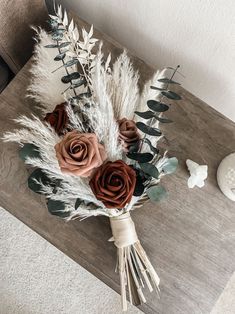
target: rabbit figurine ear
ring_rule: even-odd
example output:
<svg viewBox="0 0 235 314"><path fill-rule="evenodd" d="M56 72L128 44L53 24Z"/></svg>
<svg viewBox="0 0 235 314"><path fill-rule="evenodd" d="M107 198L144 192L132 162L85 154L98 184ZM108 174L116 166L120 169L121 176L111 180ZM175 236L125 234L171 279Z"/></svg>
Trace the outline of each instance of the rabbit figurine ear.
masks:
<svg viewBox="0 0 235 314"><path fill-rule="evenodd" d="M217 181L220 188L224 195L230 199L230 200L235 201L235 153L232 153L224 158L221 162L218 168L217 173Z"/></svg>
<svg viewBox="0 0 235 314"><path fill-rule="evenodd" d="M186 162L190 175L190 176L188 180L188 187L191 188L197 186L200 188L204 186L205 184L204 179L205 181L208 175L208 166L206 165L200 165L193 161L189 159L187 159Z"/></svg>

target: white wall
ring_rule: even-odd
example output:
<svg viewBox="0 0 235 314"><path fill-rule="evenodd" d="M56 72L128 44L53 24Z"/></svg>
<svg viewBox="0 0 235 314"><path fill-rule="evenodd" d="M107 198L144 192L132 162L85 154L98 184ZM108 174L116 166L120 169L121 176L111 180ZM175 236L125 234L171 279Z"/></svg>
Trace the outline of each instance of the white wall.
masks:
<svg viewBox="0 0 235 314"><path fill-rule="evenodd" d="M187 78L182 81L183 86L191 92L227 116L235 121L235 0L60 0L64 6L75 11L84 19L93 24L97 28L110 35L137 55L157 68L181 64L181 70Z"/></svg>

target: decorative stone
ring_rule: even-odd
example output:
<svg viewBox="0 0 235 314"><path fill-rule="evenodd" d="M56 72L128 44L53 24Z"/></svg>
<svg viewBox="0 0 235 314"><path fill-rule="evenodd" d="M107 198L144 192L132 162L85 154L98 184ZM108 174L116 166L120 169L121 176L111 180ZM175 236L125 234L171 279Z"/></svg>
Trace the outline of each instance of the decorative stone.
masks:
<svg viewBox="0 0 235 314"><path fill-rule="evenodd" d="M186 162L190 175L189 179L188 180L188 186L189 188L193 188L196 186L200 188L204 186L205 184L204 180L207 178L208 174L208 166L206 165L200 165L193 161L189 159L187 159Z"/></svg>
<svg viewBox="0 0 235 314"><path fill-rule="evenodd" d="M217 171L217 181L220 188L224 195L233 201L235 201L235 153L232 153L223 159L220 164Z"/></svg>

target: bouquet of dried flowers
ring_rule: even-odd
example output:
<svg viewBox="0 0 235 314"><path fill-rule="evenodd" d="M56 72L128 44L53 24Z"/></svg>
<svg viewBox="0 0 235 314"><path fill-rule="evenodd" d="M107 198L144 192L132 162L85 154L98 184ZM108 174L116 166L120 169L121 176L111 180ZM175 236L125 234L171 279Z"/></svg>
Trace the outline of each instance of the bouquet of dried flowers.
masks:
<svg viewBox="0 0 235 314"><path fill-rule="evenodd" d="M165 190L159 183L162 177L175 171L178 162L175 157L168 158L167 153L159 148L163 135L160 129L160 124L173 122L164 116L170 106L166 100L179 100L180 96L168 88L171 84L179 84L172 79L178 69L167 68L173 73L170 78L165 77L166 70L158 71L150 81L146 83L141 93L138 86L139 75L134 68L125 50L111 66L111 53L105 58L102 52L102 43L93 37L93 26L88 32L84 29L79 31L73 20L69 20L66 12L58 5L55 15L50 15L51 32L47 33L43 30L38 31L38 44L35 50L35 63L32 67L33 80L29 88L29 95L40 104L43 118L22 116L15 120L24 127L5 134L4 141L14 141L19 143L21 147L19 154L26 164L34 168L28 179L28 187L35 192L45 195L49 212L68 220L99 215L109 216L114 242L117 248L123 311L127 309L127 290L131 302L135 304L146 302L143 292L144 283L150 291L159 289L159 278L149 260L139 241L130 212L150 200L156 202L164 196Z"/></svg>

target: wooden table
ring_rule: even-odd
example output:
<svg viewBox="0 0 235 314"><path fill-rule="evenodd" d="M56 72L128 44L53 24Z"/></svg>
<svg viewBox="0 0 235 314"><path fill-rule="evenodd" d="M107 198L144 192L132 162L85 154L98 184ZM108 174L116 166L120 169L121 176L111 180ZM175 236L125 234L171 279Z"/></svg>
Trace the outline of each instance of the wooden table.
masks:
<svg viewBox="0 0 235 314"><path fill-rule="evenodd" d="M176 174L164 178L164 184L169 192L168 199L156 205L149 204L133 212L133 218L136 224L136 228L143 245L158 273L161 279L161 300L157 298L155 294L146 293L148 302L140 308L146 313L172 314L209 313L235 269L235 204L224 197L216 184L216 170L222 158L231 152L235 151L235 124L181 87L179 91L183 100L172 106L168 116L176 122L167 126L165 133L170 143L171 154L178 157L180 166ZM0 144L0 171L1 181L0 205L42 236L109 286L119 292L119 277L114 271L116 256L116 250L113 243L107 242L111 235L108 219L101 217L67 223L54 216L49 215L46 208L44 199L30 191L27 187L27 171L23 162L18 158L17 145L12 143L6 144ZM0 96L0 117L1 133L13 129L15 125L12 119L21 114L28 114L35 110L33 102L25 98L25 93L30 77L29 70L32 62L28 62L6 89ZM209 166L209 176L206 186L202 189L196 188L190 191L187 187L187 172L184 160L188 158ZM112 52L113 56L119 55L122 47L103 34L96 32L95 36L104 40L104 50ZM135 67L140 71L142 82L151 76L153 69L137 58L133 58ZM85 23L77 19L80 26Z"/></svg>

